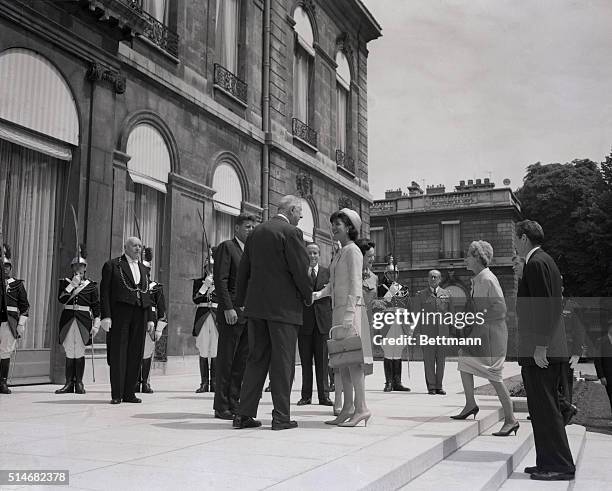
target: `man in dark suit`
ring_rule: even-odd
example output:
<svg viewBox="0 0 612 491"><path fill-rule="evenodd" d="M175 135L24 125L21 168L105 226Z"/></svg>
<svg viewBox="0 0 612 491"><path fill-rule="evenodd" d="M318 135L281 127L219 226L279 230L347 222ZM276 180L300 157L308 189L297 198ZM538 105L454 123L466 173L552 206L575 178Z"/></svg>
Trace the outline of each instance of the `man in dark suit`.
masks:
<svg viewBox="0 0 612 491"><path fill-rule="evenodd" d="M418 292L414 300L414 312L439 313L443 316L452 309L450 291L440 287L441 273L437 270L431 270L428 274L429 287ZM422 346L426 382L429 395L445 395L446 393L443 388L443 379L445 366L446 352L445 346L436 344L432 345L427 344ZM436 319L432 322L424 323L418 326L419 334L424 334L431 338L442 337L450 337L449 326Z"/></svg>
<svg viewBox="0 0 612 491"><path fill-rule="evenodd" d="M103 266L100 287L101 315L101 327L107 332L108 359L110 366L110 372L112 399L110 404L117 404L121 402L140 403L141 399L137 398L134 391L143 354L145 330L153 330L155 318L151 308L152 302L149 290L149 282L147 270L139 261L142 249L142 242L137 237L131 237L126 240L123 255L108 261Z"/></svg>
<svg viewBox="0 0 612 491"><path fill-rule="evenodd" d="M310 306L303 309L303 322L298 335L298 346L302 370L302 382L301 399L297 402L298 406L311 404L312 400L313 378L312 374L313 356L315 368L319 405L333 406L333 402L329 398L329 388L327 379L328 363L327 341L332 323L332 316L331 297L328 296L316 301ZM329 281L329 270L319 265L320 250L318 245L314 243L309 243L306 248L310 259L310 265L308 269L308 275L314 291L320 291Z"/></svg>
<svg viewBox="0 0 612 491"><path fill-rule="evenodd" d="M237 217L235 228L235 237L231 240L224 241L217 247L214 256L214 282L218 301L217 320L219 336L218 341L216 371L216 387L214 401L214 411L215 418L232 420L238 409L240 392L248 353L248 341L247 324L243 313L235 303L236 293L236 283L240 261L248 237L255 227L256 220L254 216L243 213Z"/></svg>
<svg viewBox="0 0 612 491"><path fill-rule="evenodd" d="M558 389L561 381L562 372L568 360L567 343L561 321L562 308L562 282L560 273L553 259L540 248L544 238L543 230L536 221L525 220L516 224L516 248L519 256L526 259L517 294L517 304L519 347L519 358L533 430L536 450L536 466L525 468L525 472L531 474L531 480L574 480L575 467L569 446L560 405Z"/></svg>
<svg viewBox="0 0 612 491"><path fill-rule="evenodd" d="M239 269L235 305L244 305L248 324L249 353L240 398L239 414L234 418L233 427L238 428L250 428L260 426L260 422L255 419L266 376L270 370L271 391L274 408L272 414L272 430L282 430L297 427L297 422L290 420L290 396L295 364L295 352L299 327L303 321L303 305L312 303L312 287L307 275L309 261L301 232L296 226L302 216L301 201L293 196L285 196L279 203L278 214L255 229L247 240Z"/></svg>

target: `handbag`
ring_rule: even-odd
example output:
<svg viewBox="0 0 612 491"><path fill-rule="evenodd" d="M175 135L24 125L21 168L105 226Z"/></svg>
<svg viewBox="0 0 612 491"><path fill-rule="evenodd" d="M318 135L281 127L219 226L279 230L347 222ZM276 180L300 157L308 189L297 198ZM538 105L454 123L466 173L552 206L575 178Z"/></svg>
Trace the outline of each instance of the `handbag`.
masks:
<svg viewBox="0 0 612 491"><path fill-rule="evenodd" d="M343 326L335 326L329 331L330 339L327 340L327 344L329 356L329 366L332 368L339 368L362 364L364 363L364 357L361 339L359 336L351 336L341 339L331 339L332 332L334 328Z"/></svg>

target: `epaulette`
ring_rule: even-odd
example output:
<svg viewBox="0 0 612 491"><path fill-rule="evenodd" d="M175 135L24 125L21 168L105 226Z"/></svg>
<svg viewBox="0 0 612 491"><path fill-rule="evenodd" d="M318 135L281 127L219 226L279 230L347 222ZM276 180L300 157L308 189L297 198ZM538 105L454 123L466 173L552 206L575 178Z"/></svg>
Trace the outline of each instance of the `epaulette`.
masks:
<svg viewBox="0 0 612 491"><path fill-rule="evenodd" d="M24 280L22 279L14 279L13 281L8 284L9 289L12 289L17 288L24 283Z"/></svg>

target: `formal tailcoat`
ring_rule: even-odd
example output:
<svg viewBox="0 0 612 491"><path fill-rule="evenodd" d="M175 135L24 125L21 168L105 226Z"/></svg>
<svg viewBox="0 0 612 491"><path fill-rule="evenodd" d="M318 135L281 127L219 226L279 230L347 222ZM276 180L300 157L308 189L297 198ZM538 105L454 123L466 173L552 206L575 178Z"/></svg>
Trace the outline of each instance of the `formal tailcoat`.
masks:
<svg viewBox="0 0 612 491"><path fill-rule="evenodd" d="M216 289L213 283L213 288L202 294L199 291L207 276L193 280L193 285L192 300L198 307L196 310L192 335L196 338L198 336L204 323L210 314L216 320L218 302L217 300Z"/></svg>
<svg viewBox="0 0 612 491"><path fill-rule="evenodd" d="M25 287L24 281L20 279L8 278L6 286L5 294L7 314L7 321L12 334L17 339L19 336L17 330L18 321L20 316L28 316L29 312L29 304Z"/></svg>
<svg viewBox="0 0 612 491"><path fill-rule="evenodd" d="M100 316L100 304L97 283L90 280L83 280L80 285L69 292L65 289L71 284L71 279L65 278L59 280L59 291L58 298L59 302L65 306L75 306L90 309L88 310L77 310L64 307L60 317L59 328L59 343L62 344L68 333L73 320L76 320L84 344L87 345L91 344L91 331L93 319Z"/></svg>
<svg viewBox="0 0 612 491"><path fill-rule="evenodd" d="M152 281L149 285L150 292L152 301L152 310L154 318L154 323L160 320L165 321L166 317L166 311L165 298L162 284ZM149 334L151 340L155 341L155 333L153 329Z"/></svg>

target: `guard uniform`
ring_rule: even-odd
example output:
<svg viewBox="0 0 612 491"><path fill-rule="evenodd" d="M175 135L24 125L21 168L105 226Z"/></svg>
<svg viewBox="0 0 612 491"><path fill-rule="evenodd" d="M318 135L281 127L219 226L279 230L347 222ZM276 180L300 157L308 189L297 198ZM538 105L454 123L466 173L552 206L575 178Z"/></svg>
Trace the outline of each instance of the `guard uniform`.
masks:
<svg viewBox="0 0 612 491"><path fill-rule="evenodd" d="M196 346L199 352L199 360L201 379L201 384L195 393L209 392L215 392L215 380L216 374L215 359L217 355L218 335L216 324L217 306L218 307L212 273L205 277L194 280L192 300L197 306L195 316L193 331L193 336L196 337ZM210 359L210 377L209 374L209 357Z"/></svg>
<svg viewBox="0 0 612 491"><path fill-rule="evenodd" d="M29 310L29 304L25 287L23 280L13 278L10 274L12 270L11 255L10 247L4 245L4 253L3 266L5 274L4 295L4 300L6 308L6 321L0 323L0 393L5 394L11 394L7 384L10 365L10 359L17 346L17 341L25 331Z"/></svg>

